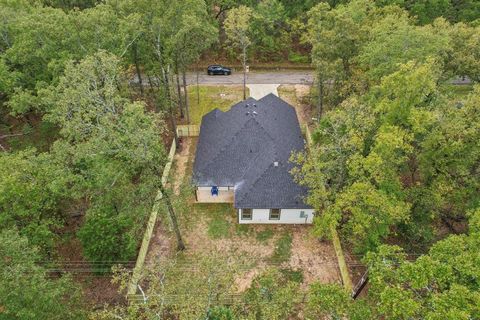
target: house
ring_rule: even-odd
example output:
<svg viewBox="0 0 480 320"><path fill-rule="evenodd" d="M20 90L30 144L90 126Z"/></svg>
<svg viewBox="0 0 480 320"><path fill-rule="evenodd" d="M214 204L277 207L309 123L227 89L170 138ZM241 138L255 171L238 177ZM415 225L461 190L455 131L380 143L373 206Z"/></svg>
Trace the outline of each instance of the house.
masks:
<svg viewBox="0 0 480 320"><path fill-rule="evenodd" d="M297 184L290 173L294 165L289 160L292 153L304 150L305 144L294 108L277 96L270 94L258 100L250 98L233 106L226 113L216 109L203 116L193 171L193 179L197 202L220 202L233 203L237 210L239 223L290 224L311 224L313 219L313 209L303 201L307 194L307 189Z"/></svg>

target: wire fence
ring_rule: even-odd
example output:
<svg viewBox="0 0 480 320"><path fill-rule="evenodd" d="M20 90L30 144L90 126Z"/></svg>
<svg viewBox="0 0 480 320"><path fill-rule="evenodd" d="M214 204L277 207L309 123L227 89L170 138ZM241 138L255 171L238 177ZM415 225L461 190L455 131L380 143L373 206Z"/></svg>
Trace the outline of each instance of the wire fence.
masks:
<svg viewBox="0 0 480 320"><path fill-rule="evenodd" d="M131 281L128 288L128 294L135 294L137 290L137 284L140 278L142 272L151 238L153 233L159 210L159 202L163 197L163 193L159 190L155 199L154 203L146 229L142 241L141 247L138 254ZM173 158L175 154L176 150L176 144L174 139L171 145L167 163L165 166L162 176L161 182L164 187L166 185L170 170L173 162Z"/></svg>

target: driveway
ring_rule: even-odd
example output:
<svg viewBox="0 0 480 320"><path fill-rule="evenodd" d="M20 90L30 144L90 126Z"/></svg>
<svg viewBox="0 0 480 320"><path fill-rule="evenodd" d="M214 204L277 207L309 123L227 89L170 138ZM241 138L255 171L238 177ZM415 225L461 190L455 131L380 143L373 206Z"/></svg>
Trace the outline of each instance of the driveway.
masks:
<svg viewBox="0 0 480 320"><path fill-rule="evenodd" d="M250 96L255 99L260 99L269 94L272 93L278 96L278 90L279 84L247 84L248 89L249 87Z"/></svg>
<svg viewBox="0 0 480 320"><path fill-rule="evenodd" d="M251 72L247 73L246 83L251 84L313 84L313 71L305 70L299 70L297 71L280 71L258 72ZM201 72L199 75L199 83L203 85L213 84L211 85L220 84L243 84L243 72L235 72L229 76L218 75L216 76L210 76ZM196 74L192 72L193 73L187 73L187 83L190 85L196 83Z"/></svg>

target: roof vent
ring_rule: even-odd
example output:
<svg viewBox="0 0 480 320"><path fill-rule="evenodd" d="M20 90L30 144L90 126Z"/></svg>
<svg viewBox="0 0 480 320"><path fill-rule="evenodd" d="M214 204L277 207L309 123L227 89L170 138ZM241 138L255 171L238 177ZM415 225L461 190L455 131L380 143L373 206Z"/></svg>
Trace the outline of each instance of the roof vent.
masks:
<svg viewBox="0 0 480 320"><path fill-rule="evenodd" d="M248 102L245 106L247 109L249 106Z"/></svg>
<svg viewBox="0 0 480 320"><path fill-rule="evenodd" d="M258 114L256 111L254 111L252 112L254 116Z"/></svg>
<svg viewBox="0 0 480 320"><path fill-rule="evenodd" d="M252 106L256 108L258 106L256 104L252 104L254 105Z"/></svg>
<svg viewBox="0 0 480 320"><path fill-rule="evenodd" d="M278 167L279 166L279 162L277 161L276 161L273 163L275 167Z"/></svg>

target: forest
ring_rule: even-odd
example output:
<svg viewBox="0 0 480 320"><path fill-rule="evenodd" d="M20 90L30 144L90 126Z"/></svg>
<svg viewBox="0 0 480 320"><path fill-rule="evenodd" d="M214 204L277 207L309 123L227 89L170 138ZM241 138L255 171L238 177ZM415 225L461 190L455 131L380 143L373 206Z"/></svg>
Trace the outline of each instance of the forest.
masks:
<svg viewBox="0 0 480 320"><path fill-rule="evenodd" d="M0 320L7 319L358 319L480 319L480 3L476 0L135 0L0 0ZM216 254L198 258L198 267L193 271L168 262L147 272L149 301L128 305L121 290L108 304L97 306L86 298L85 283L68 270L88 267L94 278L113 280L123 291L130 275L158 189L163 189L161 179L172 139L177 142L176 125L189 123L192 104L188 97L186 76L214 62L241 67L258 65L267 68L309 68L316 77L307 98L314 120L312 127L313 144L308 152L291 155L298 166L292 173L300 184L309 187L308 203L320 214L314 219L313 236L329 242L331 227L337 230L344 247L368 269L369 290L357 300L338 283L300 285L296 273L273 267L255 277L250 287L240 294L231 288L233 270ZM186 215L181 197L171 197L177 212L165 210L172 217ZM61 262L70 254L83 261L80 265L66 265Z"/></svg>

